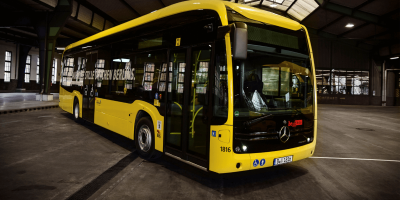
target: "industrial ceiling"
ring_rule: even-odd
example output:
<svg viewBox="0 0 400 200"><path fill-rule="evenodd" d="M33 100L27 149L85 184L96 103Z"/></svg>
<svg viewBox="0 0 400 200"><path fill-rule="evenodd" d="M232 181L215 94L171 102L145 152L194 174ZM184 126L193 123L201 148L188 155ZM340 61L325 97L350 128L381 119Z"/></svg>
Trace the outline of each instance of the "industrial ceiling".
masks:
<svg viewBox="0 0 400 200"><path fill-rule="evenodd" d="M300 22L308 28L310 33L317 36L351 43L359 47L370 51L381 56L391 56L400 54L400 0L394 0L280 0L230 0L233 2L245 4L282 15ZM70 43L84 38L114 26L142 16L183 0L74 0L72 12L61 31L57 47L63 47ZM34 46L38 46L37 33L31 23L22 23L28 21L30 16L23 13L40 13L53 11L59 0L1 0L0 5L1 12L0 29L0 39Z"/></svg>

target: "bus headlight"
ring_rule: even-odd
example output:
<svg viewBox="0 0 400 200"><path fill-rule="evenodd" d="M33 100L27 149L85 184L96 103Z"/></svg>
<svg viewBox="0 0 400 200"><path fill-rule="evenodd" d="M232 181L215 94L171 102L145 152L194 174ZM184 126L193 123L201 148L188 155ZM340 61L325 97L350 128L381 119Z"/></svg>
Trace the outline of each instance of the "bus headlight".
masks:
<svg viewBox="0 0 400 200"><path fill-rule="evenodd" d="M242 148L245 153L247 150L247 146L243 145Z"/></svg>

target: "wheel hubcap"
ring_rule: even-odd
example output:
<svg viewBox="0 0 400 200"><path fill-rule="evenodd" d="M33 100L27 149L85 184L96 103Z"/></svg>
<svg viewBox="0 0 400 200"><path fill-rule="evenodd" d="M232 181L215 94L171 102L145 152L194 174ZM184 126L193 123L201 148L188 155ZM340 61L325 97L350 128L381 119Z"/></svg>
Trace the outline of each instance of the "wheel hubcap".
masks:
<svg viewBox="0 0 400 200"><path fill-rule="evenodd" d="M148 126L146 125L142 125L139 130L138 135L138 142L140 149L144 152L148 152L150 149L152 140L151 136L151 132Z"/></svg>
<svg viewBox="0 0 400 200"><path fill-rule="evenodd" d="M79 109L78 104L75 104L74 112L75 110L74 115L76 119L79 117Z"/></svg>

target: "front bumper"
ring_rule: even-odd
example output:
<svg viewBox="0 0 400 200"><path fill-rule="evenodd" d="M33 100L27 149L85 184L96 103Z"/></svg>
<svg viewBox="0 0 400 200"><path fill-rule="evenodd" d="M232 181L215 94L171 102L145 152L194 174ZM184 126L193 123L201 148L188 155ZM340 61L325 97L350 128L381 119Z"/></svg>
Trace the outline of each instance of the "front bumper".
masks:
<svg viewBox="0 0 400 200"><path fill-rule="evenodd" d="M232 126L212 126L210 136L210 159L209 170L218 173L228 173L244 171L258 169L273 166L274 159L287 156L293 156L293 162L312 156L314 152L317 138L316 132L317 128L317 122L315 119L314 130L314 140L310 143L302 146L289 149L281 150L277 151L260 153L242 154L237 154L233 152L232 141L232 137L226 139L223 134L227 134L232 135ZM255 159L261 160L265 158L265 163L263 166L257 165L256 167L252 166ZM231 151L222 151L228 148L220 148L222 147L230 147ZM211 134L213 130L217 133L215 137ZM241 167L237 167L239 162L240 166Z"/></svg>

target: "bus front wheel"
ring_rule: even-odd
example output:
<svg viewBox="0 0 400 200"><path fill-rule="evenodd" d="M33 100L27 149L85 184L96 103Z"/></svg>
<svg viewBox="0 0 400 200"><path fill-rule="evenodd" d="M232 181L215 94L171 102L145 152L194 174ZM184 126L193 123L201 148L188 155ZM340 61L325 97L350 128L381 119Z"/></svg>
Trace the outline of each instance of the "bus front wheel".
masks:
<svg viewBox="0 0 400 200"><path fill-rule="evenodd" d="M156 154L154 147L155 144L154 139L154 130L152 122L149 118L145 117L142 117L138 122L136 126L137 127L135 133L135 141L136 149L138 153L142 158L150 160L154 157L154 154Z"/></svg>

